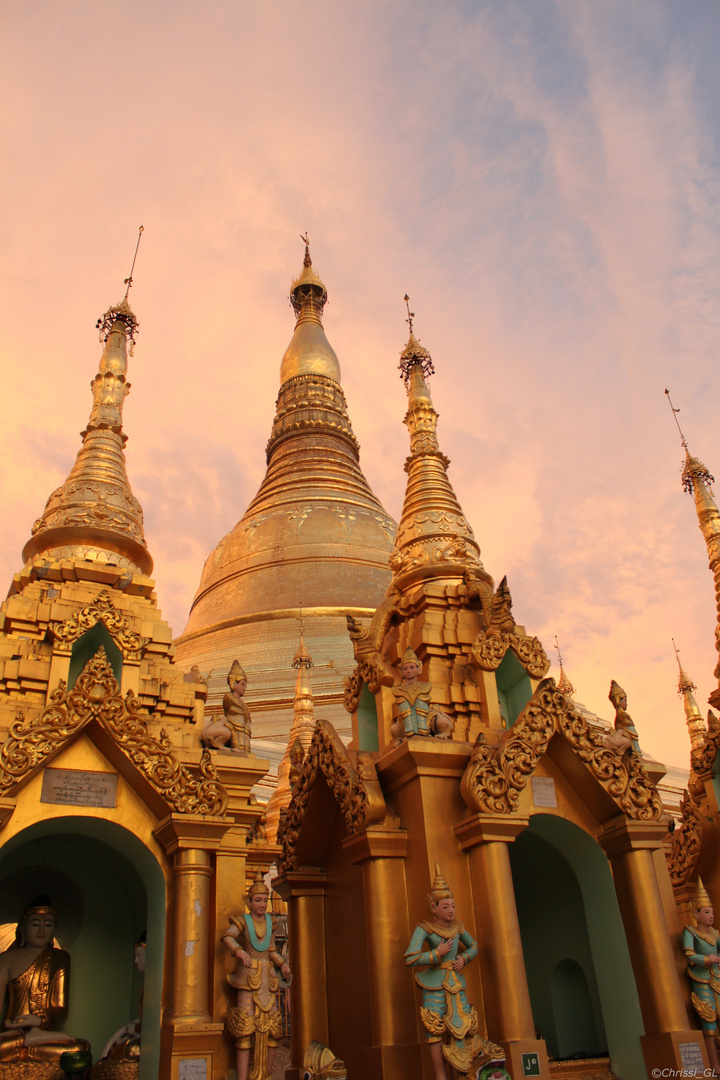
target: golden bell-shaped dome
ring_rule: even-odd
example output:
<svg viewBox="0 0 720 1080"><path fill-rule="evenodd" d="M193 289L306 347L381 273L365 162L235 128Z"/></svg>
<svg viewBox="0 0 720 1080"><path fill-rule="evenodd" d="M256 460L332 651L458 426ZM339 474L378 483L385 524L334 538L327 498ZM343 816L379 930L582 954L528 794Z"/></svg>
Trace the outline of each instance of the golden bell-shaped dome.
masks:
<svg viewBox="0 0 720 1080"><path fill-rule="evenodd" d="M186 628L176 643L178 663L189 670L192 663L215 673L210 682L211 701L220 691L222 676L235 656L240 655L249 676L248 702L259 701L267 712L253 712L253 737L269 730L290 729L294 689L287 658L295 653L301 610L306 638L314 659L316 714L322 716L330 704L341 701L343 679L355 664L344 618L349 614L367 618L382 600L390 580L389 559L396 527L370 488L359 466L359 450L340 383L340 368L320 321L327 294L306 250L303 271L293 283L291 301L298 318L293 337L283 359L277 409L267 449L267 471L259 491L234 529L221 541L207 559Z"/></svg>

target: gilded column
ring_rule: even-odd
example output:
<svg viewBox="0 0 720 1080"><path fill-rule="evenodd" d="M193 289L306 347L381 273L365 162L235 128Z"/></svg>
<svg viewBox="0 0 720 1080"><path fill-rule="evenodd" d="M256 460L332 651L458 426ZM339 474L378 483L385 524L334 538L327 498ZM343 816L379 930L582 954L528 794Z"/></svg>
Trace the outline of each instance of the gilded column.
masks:
<svg viewBox="0 0 720 1080"><path fill-rule="evenodd" d="M273 888L288 905L288 928L290 947L290 964L293 974L291 989L292 1034L291 1051L292 1068L286 1071L286 1080L295 1080L301 1076L300 1068L306 1048L313 1039L329 1044L326 975L325 922L325 875L318 872L290 871L273 880Z"/></svg>
<svg viewBox="0 0 720 1080"><path fill-rule="evenodd" d="M173 861L173 931L168 946L172 951L172 976L168 1015L163 1024L163 1041L171 1059L171 1080L177 1080L181 1063L190 1058L206 1061L207 1076L213 1075L224 1035L222 1022L213 1023L210 1011L210 971L215 952L215 922L210 903L210 884L216 851L232 823L232 819L190 814L171 814L152 831Z"/></svg>
<svg viewBox="0 0 720 1080"><path fill-rule="evenodd" d="M407 969L402 960L412 929L409 923L404 859L407 847L407 833L403 830L373 828L345 839L343 846L353 862L362 865L363 895L368 938L367 947L373 1044L366 1060L374 1062L369 1074L391 1077L395 1080L413 1080L422 1074L421 1050L418 1042L415 1004L410 989Z"/></svg>
<svg viewBox="0 0 720 1080"><path fill-rule="evenodd" d="M205 1022L210 1020L209 1003L208 957L210 945L209 936L209 887L212 870L208 851L195 849L183 849L176 852L173 870L175 881L174 947L174 974L172 988L172 1020L186 1022Z"/></svg>
<svg viewBox="0 0 720 1080"><path fill-rule="evenodd" d="M455 834L468 856L473 893L488 1033L489 1038L503 1044L507 1052L510 1071L514 1077L526 1075L528 1061L535 1056L542 1077L550 1077L545 1043L536 1037L525 967L509 857L509 845L528 824L528 819L477 814L454 827Z"/></svg>
<svg viewBox="0 0 720 1080"><path fill-rule="evenodd" d="M625 929L644 1022L643 1051L649 1073L653 1068L684 1067L683 1056L689 1043L697 1043L705 1056L702 1033L691 1028L685 1006L672 944L668 932L653 853L662 848L667 826L661 822L630 821L623 817L612 821L602 829L597 839L610 859L619 906Z"/></svg>

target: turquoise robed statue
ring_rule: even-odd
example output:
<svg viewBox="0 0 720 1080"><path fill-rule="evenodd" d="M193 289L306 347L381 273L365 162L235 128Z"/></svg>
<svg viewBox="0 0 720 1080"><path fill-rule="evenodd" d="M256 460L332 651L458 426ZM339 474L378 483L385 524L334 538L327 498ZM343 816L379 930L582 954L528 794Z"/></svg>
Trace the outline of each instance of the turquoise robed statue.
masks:
<svg viewBox="0 0 720 1080"><path fill-rule="evenodd" d="M479 1066L497 1063L500 1074L505 1060L504 1050L487 1040L477 1038L479 1025L477 1012L466 997L463 968L477 956L478 944L456 917L454 898L436 861L434 881L427 900L431 918L417 925L405 954L406 964L413 967L415 980L422 990L421 1020L424 1027L437 1080L447 1080L445 1058L460 1074L467 1074L471 1066L476 1070Z"/></svg>

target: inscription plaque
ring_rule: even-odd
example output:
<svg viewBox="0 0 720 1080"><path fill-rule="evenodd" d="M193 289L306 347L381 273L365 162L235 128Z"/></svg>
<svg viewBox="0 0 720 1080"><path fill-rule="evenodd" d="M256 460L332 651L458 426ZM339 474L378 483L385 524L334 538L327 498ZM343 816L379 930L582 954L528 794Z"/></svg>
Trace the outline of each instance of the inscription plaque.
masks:
<svg viewBox="0 0 720 1080"><path fill-rule="evenodd" d="M43 775L41 802L56 804L95 807L115 807L117 803L117 785L118 777L115 773L54 768L46 768Z"/></svg>
<svg viewBox="0 0 720 1080"><path fill-rule="evenodd" d="M557 807L557 803L554 779L550 777L531 777L533 804L537 807Z"/></svg>
<svg viewBox="0 0 720 1080"><path fill-rule="evenodd" d="M179 1064L178 1080L208 1080L208 1062L206 1058L187 1058L185 1059L180 1059Z"/></svg>

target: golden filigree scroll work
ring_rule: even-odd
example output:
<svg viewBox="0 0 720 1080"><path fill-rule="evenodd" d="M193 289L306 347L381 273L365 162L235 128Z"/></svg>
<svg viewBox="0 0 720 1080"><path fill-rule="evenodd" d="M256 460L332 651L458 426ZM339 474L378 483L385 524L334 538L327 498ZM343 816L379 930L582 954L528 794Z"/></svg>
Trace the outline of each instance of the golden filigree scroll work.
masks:
<svg viewBox="0 0 720 1080"><path fill-rule="evenodd" d="M93 628L98 622L102 622L122 653L124 661L139 662L148 640L135 633L115 607L109 591L103 589L90 604L76 612L72 617L64 622L52 624L51 629L60 652L69 652L73 644L89 630Z"/></svg>
<svg viewBox="0 0 720 1080"><path fill-rule="evenodd" d="M388 811L380 786L372 756L368 753L358 752L353 765L336 731L330 723L319 718L287 811L281 815L276 842L282 847L278 868L280 875L295 867L295 848L299 839L303 821L313 788L319 779L325 780L344 818L348 833L356 833L385 820Z"/></svg>
<svg viewBox="0 0 720 1080"><path fill-rule="evenodd" d="M539 639L517 633L516 625L511 612L512 600L506 576L500 583L493 597L489 628L479 632L470 649L470 660L486 671L495 671L500 665L508 650L512 650L529 675L533 678L539 679L545 676L550 667L550 662Z"/></svg>
<svg viewBox="0 0 720 1080"><path fill-rule="evenodd" d="M51 695L51 703L36 717L28 721L20 720L13 724L0 752L0 795L8 792L44 764L73 736L94 720L106 731L175 813L223 816L227 808L228 794L219 782L209 754L205 750L199 763L200 779L196 780L188 768L175 758L173 744L163 730L158 739L149 732L146 720L140 713L139 704L131 690L123 699L104 650L100 648L87 663L73 688L68 691L63 681Z"/></svg>
<svg viewBox="0 0 720 1080"><path fill-rule="evenodd" d="M686 790L680 803L681 813L680 820L673 834L669 851L666 850L666 859L673 888L683 885L693 878L701 849L703 822L704 816L700 807Z"/></svg>
<svg viewBox="0 0 720 1080"><path fill-rule="evenodd" d="M605 736L591 731L587 721L574 707L572 702L557 687L553 678L542 681L514 725L493 749L480 733L461 783L461 792L466 803L474 812L507 814L517 810L519 797L554 734L562 735L591 773L624 814L634 820L659 821L664 810L654 782L643 772L640 755L632 754L623 756L605 745Z"/></svg>

